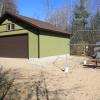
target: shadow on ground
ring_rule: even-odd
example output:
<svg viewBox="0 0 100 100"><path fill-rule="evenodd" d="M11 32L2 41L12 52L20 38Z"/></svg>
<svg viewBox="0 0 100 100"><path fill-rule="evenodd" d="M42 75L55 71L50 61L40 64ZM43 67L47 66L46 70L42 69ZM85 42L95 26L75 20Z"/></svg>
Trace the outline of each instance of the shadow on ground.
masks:
<svg viewBox="0 0 100 100"><path fill-rule="evenodd" d="M96 69L100 69L100 66L92 65L84 65L83 69L84 68L91 68Z"/></svg>

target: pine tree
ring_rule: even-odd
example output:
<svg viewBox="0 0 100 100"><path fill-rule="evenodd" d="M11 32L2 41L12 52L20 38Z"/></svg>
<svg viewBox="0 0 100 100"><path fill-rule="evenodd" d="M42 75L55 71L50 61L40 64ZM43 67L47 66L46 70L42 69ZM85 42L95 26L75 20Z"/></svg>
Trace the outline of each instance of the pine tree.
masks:
<svg viewBox="0 0 100 100"><path fill-rule="evenodd" d="M72 23L72 31L75 32L78 30L82 30L86 29L86 26L88 22L87 19L88 21L89 14L87 10L86 9L85 4L85 0L80 0L80 1L79 5L76 5L75 8L74 13L74 17Z"/></svg>

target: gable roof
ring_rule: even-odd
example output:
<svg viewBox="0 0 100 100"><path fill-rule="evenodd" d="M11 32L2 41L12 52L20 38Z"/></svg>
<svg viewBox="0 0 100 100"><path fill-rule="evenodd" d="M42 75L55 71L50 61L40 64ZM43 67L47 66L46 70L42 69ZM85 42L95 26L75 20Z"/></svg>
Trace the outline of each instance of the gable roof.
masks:
<svg viewBox="0 0 100 100"><path fill-rule="evenodd" d="M7 11L0 19L0 25L6 18L10 17L16 19L21 19L19 20L23 21L28 24L39 29L45 30L58 33L64 34L68 36L70 36L70 34L65 31L50 24L49 23L38 20L27 17L21 15L9 13Z"/></svg>

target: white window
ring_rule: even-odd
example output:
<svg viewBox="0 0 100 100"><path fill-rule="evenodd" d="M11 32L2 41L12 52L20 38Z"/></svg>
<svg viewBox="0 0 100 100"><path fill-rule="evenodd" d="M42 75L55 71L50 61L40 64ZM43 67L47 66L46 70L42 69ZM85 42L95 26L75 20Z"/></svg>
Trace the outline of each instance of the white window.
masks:
<svg viewBox="0 0 100 100"><path fill-rule="evenodd" d="M7 31L11 31L15 29L15 24L13 23L9 23L11 24L7 24Z"/></svg>

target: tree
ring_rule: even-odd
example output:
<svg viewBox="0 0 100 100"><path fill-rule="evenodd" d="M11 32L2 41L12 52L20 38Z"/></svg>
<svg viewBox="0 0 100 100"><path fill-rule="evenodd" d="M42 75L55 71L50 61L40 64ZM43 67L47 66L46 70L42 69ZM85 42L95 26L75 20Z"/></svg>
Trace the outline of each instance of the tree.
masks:
<svg viewBox="0 0 100 100"><path fill-rule="evenodd" d="M3 0L0 0L0 15L1 17L2 7L3 9L2 1Z"/></svg>
<svg viewBox="0 0 100 100"><path fill-rule="evenodd" d="M94 30L100 30L100 0L96 0L98 1L98 5L96 15L94 16L92 21L91 22L91 28Z"/></svg>
<svg viewBox="0 0 100 100"><path fill-rule="evenodd" d="M57 3L51 0L43 0L45 1L44 4L45 12L46 16L45 21L57 27L59 27L64 30L68 29L67 28L67 7L66 6L67 2L66 4L67 0L64 0L65 3L57 9L58 8L54 9L53 6L50 6L54 3Z"/></svg>
<svg viewBox="0 0 100 100"><path fill-rule="evenodd" d="M75 8L74 13L74 17L72 23L72 29L73 33L77 31L77 30L81 30L86 29L86 26L88 23L89 14L86 8L85 3L86 3L85 0L80 0L79 5L76 5Z"/></svg>
<svg viewBox="0 0 100 100"><path fill-rule="evenodd" d="M64 30L67 30L67 9L63 7L62 7L58 9L49 17L48 22L57 27L59 27Z"/></svg>
<svg viewBox="0 0 100 100"><path fill-rule="evenodd" d="M17 7L16 4L16 0L0 0L0 4L1 4L0 8L1 6L0 11L1 14L0 15L2 15L6 12L10 12L16 14L14 13L18 13Z"/></svg>
<svg viewBox="0 0 100 100"><path fill-rule="evenodd" d="M94 16L92 24L92 29L95 30L99 30L100 28L100 10L98 10L96 15Z"/></svg>
<svg viewBox="0 0 100 100"><path fill-rule="evenodd" d="M87 10L86 1L84 0L79 0L79 5L75 5L74 11L73 12L72 27L72 32L73 34L71 40L71 53L74 54L80 55L81 52L82 54L84 50L83 45L85 48L85 44L87 44L87 42L88 41L84 40L84 37L88 34L86 33L88 32L84 31L88 29L87 24L88 26L88 19L90 14L89 13ZM75 51L81 51L79 52L73 52ZM77 44L81 44L80 45L76 45ZM74 45L72 44L76 44Z"/></svg>
<svg viewBox="0 0 100 100"><path fill-rule="evenodd" d="M51 5L50 0L44 0L44 4L45 12L45 20L47 21L51 14L51 7L50 3Z"/></svg>

